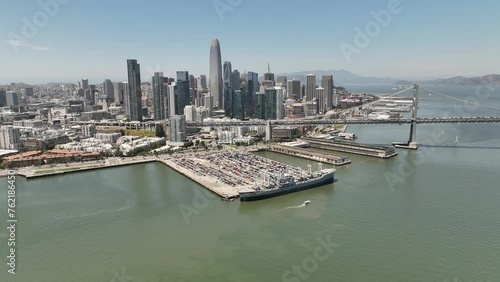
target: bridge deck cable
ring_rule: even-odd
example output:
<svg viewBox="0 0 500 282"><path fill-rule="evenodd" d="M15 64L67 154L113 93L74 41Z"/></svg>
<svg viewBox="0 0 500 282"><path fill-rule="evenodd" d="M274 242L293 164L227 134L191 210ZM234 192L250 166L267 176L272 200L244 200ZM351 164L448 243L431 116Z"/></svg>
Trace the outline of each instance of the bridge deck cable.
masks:
<svg viewBox="0 0 500 282"><path fill-rule="evenodd" d="M435 91L425 88L422 87L422 90L423 89L437 95L441 96L454 100L465 103L475 105L484 107L497 110L500 110L500 108L492 106L481 104L479 103L466 100L457 98Z"/></svg>

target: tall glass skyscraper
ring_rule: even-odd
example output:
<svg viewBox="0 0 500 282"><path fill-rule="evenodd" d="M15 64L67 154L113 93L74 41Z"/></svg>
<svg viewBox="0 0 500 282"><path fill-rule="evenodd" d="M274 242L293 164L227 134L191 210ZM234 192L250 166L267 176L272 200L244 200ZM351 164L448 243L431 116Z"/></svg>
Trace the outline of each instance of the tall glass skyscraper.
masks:
<svg viewBox="0 0 500 282"><path fill-rule="evenodd" d="M190 90L189 86L190 82L189 77L189 73L186 71L177 71L177 79L175 93L175 115L183 115L184 113L184 107L189 104L190 98Z"/></svg>
<svg viewBox="0 0 500 282"><path fill-rule="evenodd" d="M152 77L153 102L154 116L154 120L165 120L166 118L165 96L164 81L163 72L155 72L153 78Z"/></svg>
<svg viewBox="0 0 500 282"><path fill-rule="evenodd" d="M132 59L128 60L127 59L128 77L129 96L130 118L131 121L142 121L142 110L141 97L142 99L141 83L140 66L137 62L137 60Z"/></svg>
<svg viewBox="0 0 500 282"><path fill-rule="evenodd" d="M217 38L212 41L210 52L210 67L209 82L210 92L214 97L214 101L219 108L223 108L223 87L222 70L222 66L220 44Z"/></svg>

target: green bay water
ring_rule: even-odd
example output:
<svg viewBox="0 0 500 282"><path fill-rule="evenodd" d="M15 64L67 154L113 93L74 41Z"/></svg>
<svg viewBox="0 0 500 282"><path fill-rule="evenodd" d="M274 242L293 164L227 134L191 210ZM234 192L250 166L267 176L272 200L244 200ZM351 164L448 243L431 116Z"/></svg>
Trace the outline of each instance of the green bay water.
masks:
<svg viewBox="0 0 500 282"><path fill-rule="evenodd" d="M116 281L427 281L500 281L500 188L498 175L500 171L500 125L435 124L418 126L418 141L422 140L422 147L416 151L397 150L398 156L388 160L349 155L353 163L336 169L336 183L320 188L253 203L225 202L205 192L203 188L162 164L139 165L78 173L27 181L21 178L16 179L18 205L17 254L18 263L15 276L6 273L6 178L1 178L0 225L0 281ZM450 101L422 90L421 116L437 116L451 109L459 116L500 116L500 110L476 108L461 108L458 102ZM401 125L383 126L358 125L348 129L359 136L358 142L374 144L389 144L394 141L407 141L410 126ZM292 157L267 152L258 154L305 169L309 163L316 169L316 163ZM433 90L466 98L474 93L475 88L431 86ZM390 91L390 86L348 86L355 91ZM496 92L484 104L500 106L500 93ZM335 246L332 253L323 252L322 241L330 241ZM315 259L315 252L319 247L326 258ZM302 277L293 273L294 265L302 268ZM300 207L305 200L311 200L311 205ZM455 145L457 135L461 143Z"/></svg>

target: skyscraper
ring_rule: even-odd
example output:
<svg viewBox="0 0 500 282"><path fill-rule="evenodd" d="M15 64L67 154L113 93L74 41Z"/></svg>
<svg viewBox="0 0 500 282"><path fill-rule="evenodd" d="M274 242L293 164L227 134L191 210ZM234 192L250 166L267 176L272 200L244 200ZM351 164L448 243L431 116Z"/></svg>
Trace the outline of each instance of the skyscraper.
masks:
<svg viewBox="0 0 500 282"><path fill-rule="evenodd" d="M113 82L114 90L114 101L116 105L123 105L125 92L124 84L121 82L115 82L114 84Z"/></svg>
<svg viewBox="0 0 500 282"><path fill-rule="evenodd" d="M274 74L275 73L271 73L270 69L270 65L268 62L268 72L266 73L264 73L264 80L275 81Z"/></svg>
<svg viewBox="0 0 500 282"><path fill-rule="evenodd" d="M198 84L197 86L198 92L201 92L207 88L207 80L205 75L200 75L197 80L198 80Z"/></svg>
<svg viewBox="0 0 500 282"><path fill-rule="evenodd" d="M123 108L127 117L130 117L130 99L128 82L123 82Z"/></svg>
<svg viewBox="0 0 500 282"><path fill-rule="evenodd" d="M222 68L221 55L220 44L217 38L212 41L210 52L210 67L209 82L210 92L214 97L214 101L219 108L222 108L223 104L223 91Z"/></svg>
<svg viewBox="0 0 500 282"><path fill-rule="evenodd" d="M232 90L233 92L231 80L232 76L232 67L231 62L227 61L225 61L223 67L223 83L224 87L223 94L223 102L222 106L225 111L225 116L230 117L232 116Z"/></svg>
<svg viewBox="0 0 500 282"><path fill-rule="evenodd" d="M114 99L114 89L113 84L110 79L106 79L103 84L104 95L109 99Z"/></svg>
<svg viewBox="0 0 500 282"><path fill-rule="evenodd" d="M288 97L286 98L293 99L301 99L301 82L302 81L293 79L294 80L289 80L287 83L287 89Z"/></svg>
<svg viewBox="0 0 500 282"><path fill-rule="evenodd" d="M231 74L231 87L233 91L240 90L241 86L241 76L239 71L237 70L233 70Z"/></svg>
<svg viewBox="0 0 500 282"><path fill-rule="evenodd" d="M161 72L155 72L152 81L153 98L154 120L160 121L158 120L165 120L166 118L165 95L164 84L164 80L163 73Z"/></svg>
<svg viewBox="0 0 500 282"><path fill-rule="evenodd" d="M247 75L247 91L246 96L247 94L246 105L246 114L249 118L254 116L255 108L255 101L254 96L259 90L259 85L258 74L254 72L248 72Z"/></svg>
<svg viewBox="0 0 500 282"><path fill-rule="evenodd" d="M127 60L128 74L129 103L130 111L129 109L130 115L130 121L142 121L142 107L141 100L142 96L141 85L141 81L140 66L137 62L137 60L130 59Z"/></svg>
<svg viewBox="0 0 500 282"><path fill-rule="evenodd" d="M308 74L306 78L306 87L305 91L306 101L310 101L314 98L315 94L316 84L316 75L314 74Z"/></svg>
<svg viewBox="0 0 500 282"><path fill-rule="evenodd" d="M245 116L245 92L240 90L234 90L232 94L232 101L233 103L232 114L231 118L234 118L243 120Z"/></svg>
<svg viewBox="0 0 500 282"><path fill-rule="evenodd" d="M168 96L168 104L167 102L168 108L168 113L169 117L176 115L176 102L177 98L176 97L177 87L175 84L175 82L172 82L168 87L168 92L167 90Z"/></svg>
<svg viewBox="0 0 500 282"><path fill-rule="evenodd" d="M5 90L1 89L0 90L0 107L5 107L7 103L6 92Z"/></svg>
<svg viewBox="0 0 500 282"><path fill-rule="evenodd" d="M283 87L287 87L287 77L285 76L278 76L277 78L276 85L279 86Z"/></svg>
<svg viewBox="0 0 500 282"><path fill-rule="evenodd" d="M19 101L17 93L13 91L7 91L6 94L6 106L11 107L9 106L14 106L19 105Z"/></svg>
<svg viewBox="0 0 500 282"><path fill-rule="evenodd" d="M326 95L325 88L320 87L315 89L315 98L317 98L318 104L319 113L325 114L327 106L326 103Z"/></svg>
<svg viewBox="0 0 500 282"><path fill-rule="evenodd" d="M333 101L334 87L333 75L327 75L322 77L321 87L324 88L325 96L325 100L326 110L327 110L331 109L333 105Z"/></svg>
<svg viewBox="0 0 500 282"><path fill-rule="evenodd" d="M189 73L186 71L177 71L177 77L175 95L175 114L171 112L171 115L183 115L184 113L184 107L189 104L190 98L189 77Z"/></svg>
<svg viewBox="0 0 500 282"><path fill-rule="evenodd" d="M88 89L89 87L88 79L82 79L82 81L81 85L82 89Z"/></svg>

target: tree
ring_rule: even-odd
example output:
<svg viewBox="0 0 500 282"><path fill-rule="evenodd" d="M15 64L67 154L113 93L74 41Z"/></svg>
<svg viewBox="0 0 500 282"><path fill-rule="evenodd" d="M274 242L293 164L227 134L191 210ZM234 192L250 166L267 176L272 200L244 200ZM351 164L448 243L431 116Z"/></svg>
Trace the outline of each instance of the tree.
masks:
<svg viewBox="0 0 500 282"><path fill-rule="evenodd" d="M156 125L155 131L155 135L158 137L166 137L166 134L164 128L161 124L157 124L159 125Z"/></svg>
<svg viewBox="0 0 500 282"><path fill-rule="evenodd" d="M125 130L121 129L120 128L120 132L121 136L125 136L126 135Z"/></svg>
<svg viewBox="0 0 500 282"><path fill-rule="evenodd" d="M124 155L122 151L121 151L119 147L115 152L115 156L118 157L123 157Z"/></svg>
<svg viewBox="0 0 500 282"><path fill-rule="evenodd" d="M200 144L200 140L196 140L195 143L196 146L199 146Z"/></svg>

